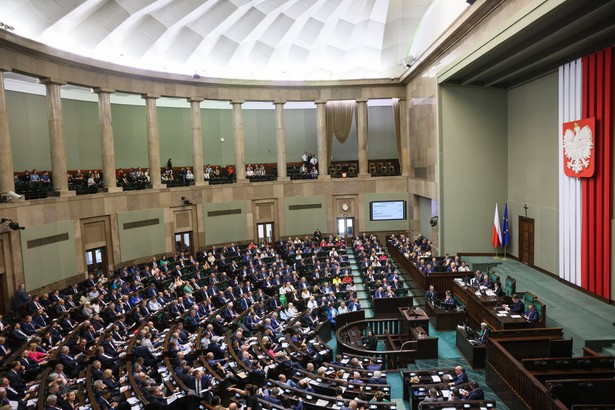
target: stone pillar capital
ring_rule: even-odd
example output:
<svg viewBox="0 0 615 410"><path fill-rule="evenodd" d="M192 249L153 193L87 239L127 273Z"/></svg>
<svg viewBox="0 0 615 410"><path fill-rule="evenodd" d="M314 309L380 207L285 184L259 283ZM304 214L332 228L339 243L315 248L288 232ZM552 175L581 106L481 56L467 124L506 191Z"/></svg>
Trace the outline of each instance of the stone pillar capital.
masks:
<svg viewBox="0 0 615 410"><path fill-rule="evenodd" d="M41 84L48 85L54 85L52 84L59 85L64 85L68 83L66 81L51 77L42 77L44 78L40 78L39 81Z"/></svg>
<svg viewBox="0 0 615 410"><path fill-rule="evenodd" d="M156 100L156 99L160 98L160 95L154 94L143 94L141 95L143 99L148 100L152 99Z"/></svg>
<svg viewBox="0 0 615 410"><path fill-rule="evenodd" d="M203 100L204 102L204 98L198 97L187 97L186 100L190 103L198 103L200 104Z"/></svg>
<svg viewBox="0 0 615 410"><path fill-rule="evenodd" d="M245 100L233 100L229 102L234 106L238 105L240 106L245 103Z"/></svg>
<svg viewBox="0 0 615 410"><path fill-rule="evenodd" d="M117 90L113 89L104 87L97 87L92 89L94 93L100 94L103 93L113 94Z"/></svg>
<svg viewBox="0 0 615 410"><path fill-rule="evenodd" d="M326 104L327 101L325 100L316 100L313 102L317 105L322 104Z"/></svg>

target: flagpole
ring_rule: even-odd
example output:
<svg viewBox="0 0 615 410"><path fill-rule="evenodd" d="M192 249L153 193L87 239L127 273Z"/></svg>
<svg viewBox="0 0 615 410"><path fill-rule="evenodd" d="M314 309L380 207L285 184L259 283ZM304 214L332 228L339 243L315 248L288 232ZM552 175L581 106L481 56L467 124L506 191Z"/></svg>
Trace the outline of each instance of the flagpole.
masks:
<svg viewBox="0 0 615 410"><path fill-rule="evenodd" d="M504 254L502 258L502 260L508 260L507 255L506 257L507 253L506 255L507 246L504 246Z"/></svg>

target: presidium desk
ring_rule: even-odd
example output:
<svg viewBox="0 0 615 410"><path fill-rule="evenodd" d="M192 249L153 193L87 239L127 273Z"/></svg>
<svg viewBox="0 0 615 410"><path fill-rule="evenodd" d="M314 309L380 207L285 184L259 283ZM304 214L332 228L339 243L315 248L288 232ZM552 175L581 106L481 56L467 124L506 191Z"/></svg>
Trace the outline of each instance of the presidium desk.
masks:
<svg viewBox="0 0 615 410"><path fill-rule="evenodd" d="M466 307L467 317L467 324L475 330L479 330L481 322L486 322L490 328L495 330L514 329L520 329L530 327L526 319L518 315L507 313L502 306L505 302L504 298L493 296L482 295L474 288L466 285L460 280L455 280L453 284L453 292ZM546 318L541 318L542 323L546 323Z"/></svg>

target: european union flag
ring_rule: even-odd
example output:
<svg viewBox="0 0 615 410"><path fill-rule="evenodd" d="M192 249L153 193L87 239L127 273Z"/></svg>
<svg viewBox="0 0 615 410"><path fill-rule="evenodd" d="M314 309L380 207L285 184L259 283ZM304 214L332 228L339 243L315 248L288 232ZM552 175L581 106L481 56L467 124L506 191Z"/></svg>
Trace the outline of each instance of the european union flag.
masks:
<svg viewBox="0 0 615 410"><path fill-rule="evenodd" d="M502 225L502 245L503 247L508 245L509 243L509 226L508 217L507 204L506 202L504 213Z"/></svg>

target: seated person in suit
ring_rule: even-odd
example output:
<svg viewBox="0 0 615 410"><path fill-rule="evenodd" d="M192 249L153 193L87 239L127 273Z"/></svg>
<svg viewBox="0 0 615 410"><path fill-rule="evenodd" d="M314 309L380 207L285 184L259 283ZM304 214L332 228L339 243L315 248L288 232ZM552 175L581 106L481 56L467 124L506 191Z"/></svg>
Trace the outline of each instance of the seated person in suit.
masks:
<svg viewBox="0 0 615 410"><path fill-rule="evenodd" d="M450 309L453 309L457 307L457 303L453 296L452 292L448 290L447 289L445 298L441 303L442 307Z"/></svg>
<svg viewBox="0 0 615 410"><path fill-rule="evenodd" d="M522 315L524 314L524 304L519 298L517 294L513 294L512 297L512 301L510 304L504 305L505 310L511 313Z"/></svg>
<svg viewBox="0 0 615 410"><path fill-rule="evenodd" d="M483 322L482 321L480 331L478 332L476 340L482 343L483 343L487 342L490 332L490 330L487 323Z"/></svg>
<svg viewBox="0 0 615 410"><path fill-rule="evenodd" d="M530 323L538 322L539 318L539 314L535 307L536 306L532 303L531 302L528 306L528 311L526 311L523 317Z"/></svg>
<svg viewBox="0 0 615 410"><path fill-rule="evenodd" d="M468 378L464 368L461 366L456 366L454 371L457 377L454 381L449 383L449 386L458 386L464 384L468 382Z"/></svg>
<svg viewBox="0 0 615 410"><path fill-rule="evenodd" d="M494 291L495 296L502 297L506 294L505 293L503 289L501 287L501 283L498 281L497 280L494 284L493 293Z"/></svg>
<svg viewBox="0 0 615 410"><path fill-rule="evenodd" d="M468 391L464 390L460 392L464 399L469 400L484 400L484 392L481 388L480 389L478 384L475 380L471 380L469 384L470 391Z"/></svg>
<svg viewBox="0 0 615 410"><path fill-rule="evenodd" d="M377 370L373 372L373 377L370 378L368 382L370 384L387 384L386 378L382 377L382 373L378 370Z"/></svg>
<svg viewBox="0 0 615 410"><path fill-rule="evenodd" d="M425 300L428 301L432 301L436 299L437 299L437 293L433 285L430 285L428 290L426 291L425 296Z"/></svg>
<svg viewBox="0 0 615 410"><path fill-rule="evenodd" d="M375 371L377 370L381 370L382 368L382 366L376 362L374 358L370 358L369 361L369 363L367 367L367 370Z"/></svg>

